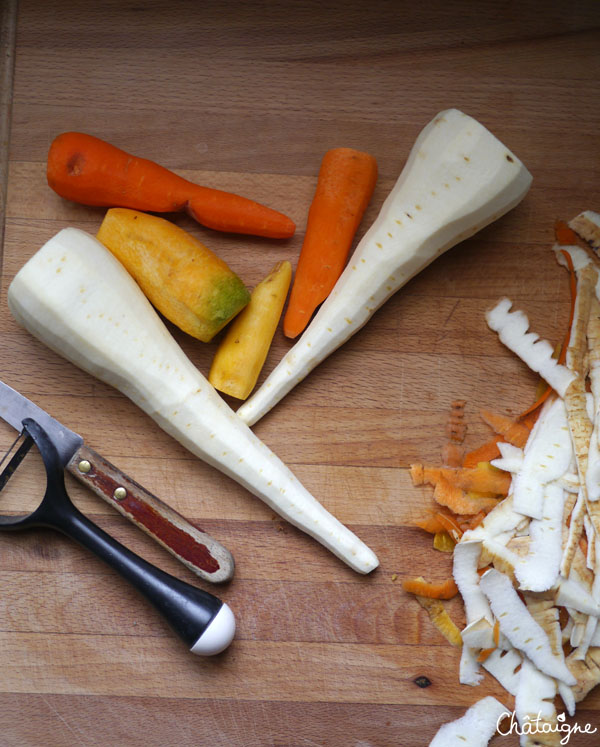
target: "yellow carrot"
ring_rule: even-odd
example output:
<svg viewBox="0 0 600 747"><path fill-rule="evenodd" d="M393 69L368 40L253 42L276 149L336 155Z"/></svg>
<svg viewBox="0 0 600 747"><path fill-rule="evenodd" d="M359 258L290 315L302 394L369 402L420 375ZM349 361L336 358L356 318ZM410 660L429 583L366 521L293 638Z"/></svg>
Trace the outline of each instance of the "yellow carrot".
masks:
<svg viewBox="0 0 600 747"><path fill-rule="evenodd" d="M204 342L208 342L249 302L250 294L241 279L230 269L226 263L187 231L161 217L125 208L108 209L96 236L124 266L150 301L161 314L186 333Z"/></svg>
<svg viewBox="0 0 600 747"><path fill-rule="evenodd" d="M290 284L292 273L290 262L284 261L276 264L267 277L256 286L251 295L249 303L237 317L233 320L216 352L209 374L209 380L216 389L239 399L246 399L254 387L262 369L272 342L283 308Z"/></svg>

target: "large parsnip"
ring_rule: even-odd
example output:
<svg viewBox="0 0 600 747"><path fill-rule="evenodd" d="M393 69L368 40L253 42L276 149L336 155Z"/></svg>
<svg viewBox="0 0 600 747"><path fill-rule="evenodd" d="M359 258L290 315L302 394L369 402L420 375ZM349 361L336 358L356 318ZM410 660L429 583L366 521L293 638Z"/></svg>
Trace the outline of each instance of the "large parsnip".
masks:
<svg viewBox="0 0 600 747"><path fill-rule="evenodd" d="M379 564L375 554L316 500L281 461L227 405L181 350L140 289L116 258L95 238L76 228L66 228L48 241L20 270L9 287L8 304L16 320L52 349L83 369L121 391L149 415L167 432L200 458L236 480L290 522L316 539L359 573L369 573Z"/></svg>
<svg viewBox="0 0 600 747"><path fill-rule="evenodd" d="M531 176L520 160L480 123L455 108L440 113L424 128L414 145L403 171L384 203L376 220L361 240L334 288L302 336L270 374L262 385L236 412L250 426L262 417L311 371L362 327L382 304L413 277L444 252L498 218L519 203L529 189Z"/></svg>

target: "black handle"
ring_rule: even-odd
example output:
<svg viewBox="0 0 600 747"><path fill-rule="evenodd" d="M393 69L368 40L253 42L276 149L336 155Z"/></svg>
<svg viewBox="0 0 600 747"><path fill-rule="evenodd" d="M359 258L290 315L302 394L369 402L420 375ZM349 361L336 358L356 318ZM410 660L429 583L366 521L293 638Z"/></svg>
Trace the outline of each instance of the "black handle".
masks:
<svg viewBox="0 0 600 747"><path fill-rule="evenodd" d="M64 485L64 474L54 445L42 427L33 419L23 420L23 425L38 446L46 467L47 481L46 493L42 502L35 512L28 517L27 523L55 528L89 549L105 561L127 580L164 616L171 626L190 648L194 646L224 605L218 598L203 590L192 586L160 570L123 546L82 514L70 500Z"/></svg>

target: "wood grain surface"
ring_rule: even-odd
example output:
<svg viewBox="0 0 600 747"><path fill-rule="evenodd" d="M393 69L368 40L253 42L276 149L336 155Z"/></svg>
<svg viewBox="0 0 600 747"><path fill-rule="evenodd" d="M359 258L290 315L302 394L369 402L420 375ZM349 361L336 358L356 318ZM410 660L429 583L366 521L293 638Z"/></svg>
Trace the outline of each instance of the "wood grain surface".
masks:
<svg viewBox="0 0 600 747"><path fill-rule="evenodd" d="M459 654L432 628L424 612L399 586L404 574L445 578L450 559L410 524L430 503L429 493L412 487L406 469L414 461L438 462L449 404L458 397L467 400L468 446L475 446L490 434L477 415L482 406L513 414L531 403L537 381L487 330L483 311L504 294L527 312L537 332L558 342L568 318L568 280L551 253L554 220L600 207L600 15L597 1L495 2L257 2L173 0L22 0L5 6L3 61L14 55L13 97L3 92L2 133L10 131L0 310L0 377L85 437L86 443L225 544L236 555L236 578L217 592L237 613L238 635L229 650L209 660L191 656L152 609L97 559L50 530L0 536L0 744L4 747L116 746L374 747L427 745L441 724L458 717L479 698L491 694L511 705L502 688L488 676L478 689L458 685ZM62 201L45 183L45 157L52 138L66 129L87 131L204 184L245 194L290 215L299 226L293 240L275 241L216 234L179 215L172 219L209 245L252 287L281 259L297 260L321 156L330 147L349 146L372 152L381 175L361 231L374 219L422 126L444 108L457 107L480 120L523 160L535 178L529 195L513 212L443 256L392 298L356 336L325 362L254 428L323 503L375 550L382 564L370 577L360 577L229 479L191 456L123 396L62 360L17 326L6 307L6 290L14 274L41 245L63 227L74 226L96 233L104 211ZM70 479L68 489L83 512L143 557L192 584L201 581L104 503ZM31 509L42 486L41 468L33 463L1 507ZM200 344L169 327L199 369L206 374L217 343ZM580 704L575 720L600 728L600 688ZM291 345L278 330L261 379ZM597 736L573 736L570 745L598 745ZM517 745L516 736L496 737L493 747ZM449 609L459 625L464 617L459 599ZM11 430L0 424L0 446L9 446ZM414 682L421 675L432 683L424 689Z"/></svg>

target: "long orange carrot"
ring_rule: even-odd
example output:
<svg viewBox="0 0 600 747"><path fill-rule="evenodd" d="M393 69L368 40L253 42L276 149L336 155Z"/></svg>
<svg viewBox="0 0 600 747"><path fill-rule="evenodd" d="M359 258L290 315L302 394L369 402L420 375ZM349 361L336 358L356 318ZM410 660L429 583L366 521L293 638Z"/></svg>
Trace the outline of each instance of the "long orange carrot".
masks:
<svg viewBox="0 0 600 747"><path fill-rule="evenodd" d="M208 228L228 232L248 234L274 238L287 238L294 234L295 225L290 218L272 209L239 195L194 184L152 161L134 156L94 136L76 132L67 132L58 135L50 146L47 162L47 178L49 186L62 197L85 205L109 207L122 207L157 213L186 211L197 221Z"/></svg>
<svg viewBox="0 0 600 747"><path fill-rule="evenodd" d="M377 177L377 161L369 154L349 148L337 148L327 151L322 160L316 189L309 212L306 231L283 325L284 334L292 339L304 330L317 306L328 296L342 272L360 222L373 193Z"/></svg>

